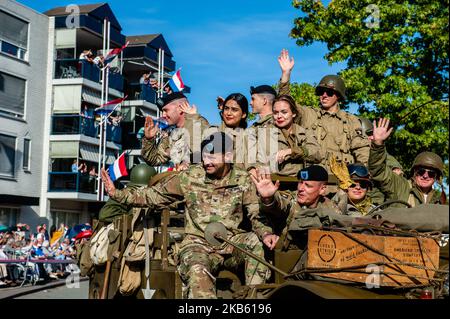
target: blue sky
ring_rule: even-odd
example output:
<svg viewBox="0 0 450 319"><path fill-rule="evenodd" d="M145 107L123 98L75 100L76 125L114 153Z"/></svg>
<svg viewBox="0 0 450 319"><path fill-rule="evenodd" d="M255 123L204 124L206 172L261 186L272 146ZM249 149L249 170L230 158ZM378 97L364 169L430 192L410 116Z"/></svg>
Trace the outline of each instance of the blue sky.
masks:
<svg viewBox="0 0 450 319"><path fill-rule="evenodd" d="M239 92L243 94L250 100L249 87L264 84L274 84L278 81L280 74L277 58L282 48L286 48L294 57L296 62L292 80L298 82L317 83L323 75L339 72L343 64L330 66L323 57L326 51L326 45L316 44L306 47L298 47L289 35L294 19L302 13L294 8L289 0L258 0L190 1L136 0L134 1L112 1L108 2L123 28L122 32L126 35L135 35L157 33L162 33L172 52L178 67L182 67L181 73L184 82L193 89L188 99L199 108L199 112L212 123L219 123L219 117L215 100L218 95L225 97L230 93ZM35 0L18 0L23 4L41 12L57 6L62 6L74 3L79 4L96 3L96 1L81 1L73 2L54 0L39 1Z"/></svg>

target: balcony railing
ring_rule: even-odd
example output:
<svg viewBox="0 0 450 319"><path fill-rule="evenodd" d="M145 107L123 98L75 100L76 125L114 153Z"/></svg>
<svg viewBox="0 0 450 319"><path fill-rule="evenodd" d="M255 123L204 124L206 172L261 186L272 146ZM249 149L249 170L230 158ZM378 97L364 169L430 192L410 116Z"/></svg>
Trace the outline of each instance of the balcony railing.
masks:
<svg viewBox="0 0 450 319"><path fill-rule="evenodd" d="M77 115L52 115L52 133L50 133L54 135L69 134L82 134L87 136L96 137L98 130L94 118L88 118L83 116Z"/></svg>
<svg viewBox="0 0 450 319"><path fill-rule="evenodd" d="M78 78L82 78L90 80L94 82L100 83L101 77L101 72L100 68L96 65L87 61L83 60L75 59L60 59L55 61L55 71L54 78L57 79ZM110 71L109 74L109 87L117 90L122 92L123 88L123 77L121 74Z"/></svg>
<svg viewBox="0 0 450 319"><path fill-rule="evenodd" d="M97 180L95 176L91 176L88 174L82 174L79 172L71 173L73 172L49 172L49 192L73 192L92 193L92 194L96 193L97 185Z"/></svg>
<svg viewBox="0 0 450 319"><path fill-rule="evenodd" d="M132 83L127 86L125 91L127 91L128 99L129 100L144 100L154 104L156 101L156 92L151 86L143 84L136 83Z"/></svg>
<svg viewBox="0 0 450 319"><path fill-rule="evenodd" d="M80 134L96 138L99 136L99 131L98 122L96 122L94 118L91 118L73 114L75 115L67 114L69 115L52 115L52 130L51 134L56 135L65 135ZM111 141L120 145L122 141L122 127L109 124L107 126L106 137L107 141Z"/></svg>

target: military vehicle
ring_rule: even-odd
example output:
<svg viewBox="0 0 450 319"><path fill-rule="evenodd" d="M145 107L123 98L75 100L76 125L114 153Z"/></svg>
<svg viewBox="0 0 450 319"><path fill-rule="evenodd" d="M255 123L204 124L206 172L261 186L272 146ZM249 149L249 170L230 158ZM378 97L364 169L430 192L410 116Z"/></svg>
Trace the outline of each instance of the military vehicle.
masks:
<svg viewBox="0 0 450 319"><path fill-rule="evenodd" d="M244 286L243 269L221 271L216 277L217 298L258 299L294 298L299 299L319 298L332 299L351 299L448 298L448 206L424 205L408 211L405 219L405 209L389 207L393 204L410 206L406 202L390 201L376 207L385 209L371 212L368 217L362 218L346 217L335 220L324 218L329 212L311 212L321 222L314 227L304 229L295 226L295 221L291 221L291 226L282 235L274 251L267 251L266 260L260 260L272 269L272 277L266 284L251 286ZM153 249L158 251L150 261L149 269L145 270L145 263L140 261L141 277L141 289L131 296L135 298L172 299L183 298L183 285L176 268L177 258L177 245L182 241L184 234L184 217L181 204L178 208L167 208L151 215L157 216L157 225L154 229L154 240ZM224 226L215 222L206 229L205 238L214 245L224 241L234 245L223 236ZM429 228L437 228L426 223L426 215L438 214L443 217L446 213L446 224L439 232ZM405 228L395 222L411 219L413 210L420 219L415 225L410 224ZM294 178L282 178L282 188L293 188L298 181ZM109 298L118 297L118 293L107 296ZM408 228L425 229L420 232ZM249 252L245 252L254 258L259 260Z"/></svg>

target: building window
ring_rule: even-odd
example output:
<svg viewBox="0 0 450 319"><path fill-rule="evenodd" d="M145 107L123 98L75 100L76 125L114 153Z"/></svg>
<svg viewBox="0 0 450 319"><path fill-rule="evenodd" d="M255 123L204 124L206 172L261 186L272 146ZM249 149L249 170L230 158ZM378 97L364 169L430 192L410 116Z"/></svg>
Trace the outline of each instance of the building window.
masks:
<svg viewBox="0 0 450 319"><path fill-rule="evenodd" d="M0 40L1 44L0 48L1 52L5 53L24 60L26 56L28 37L28 23L22 20L3 11L0 11Z"/></svg>
<svg viewBox="0 0 450 319"><path fill-rule="evenodd" d="M51 211L52 225L55 225L57 229L59 228L60 224L63 224L70 228L80 223L79 221L80 219L80 213L75 212L59 211Z"/></svg>
<svg viewBox="0 0 450 319"><path fill-rule="evenodd" d="M30 171L30 166L31 160L30 152L31 140L27 138L24 139L23 158L23 169L26 171Z"/></svg>
<svg viewBox="0 0 450 319"><path fill-rule="evenodd" d="M0 225L10 226L14 226L17 224L17 220L19 215L20 210L19 208L1 207L0 205Z"/></svg>
<svg viewBox="0 0 450 319"><path fill-rule="evenodd" d="M24 118L25 93L25 89L26 81L23 79L1 72L0 73L0 115L3 114L11 115L17 117Z"/></svg>
<svg viewBox="0 0 450 319"><path fill-rule="evenodd" d="M0 134L0 176L14 177L15 169L15 164L16 142L16 137Z"/></svg>

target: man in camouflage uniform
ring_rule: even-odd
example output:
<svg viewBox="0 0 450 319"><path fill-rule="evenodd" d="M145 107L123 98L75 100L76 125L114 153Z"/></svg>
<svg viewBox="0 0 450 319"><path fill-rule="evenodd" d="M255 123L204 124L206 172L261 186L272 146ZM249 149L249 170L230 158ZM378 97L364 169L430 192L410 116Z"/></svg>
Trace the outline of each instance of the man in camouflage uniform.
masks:
<svg viewBox="0 0 450 319"><path fill-rule="evenodd" d="M369 147L369 143L362 133L361 124L357 117L340 109L339 103L346 98L344 81L339 76L333 75L328 75L323 77L316 88L316 94L320 99L320 108L308 107L297 105L300 115L298 119L300 125L307 129L312 129L322 150L323 159L321 163L327 169L328 173L332 173L328 163L332 156L336 156L337 160L349 164L359 162L368 165ZM282 50L281 54L278 59L282 71L282 75L279 84L279 95L285 94L290 95L290 77L294 64L294 59L290 58L287 50Z"/></svg>
<svg viewBox="0 0 450 319"><path fill-rule="evenodd" d="M411 171L414 176L409 180L402 176L395 174L387 165L387 154L384 142L392 132L393 128L389 128L389 119L380 119L377 125L374 121L373 139L371 145L369 161L369 169L372 176L372 179L379 182L381 191L385 194L387 200L396 199L408 202L412 207L422 204L445 204L446 198L443 188L440 193L433 189L433 183L438 182L442 187L443 167L443 162L440 156L432 152L423 152L417 155L414 161Z"/></svg>
<svg viewBox="0 0 450 319"><path fill-rule="evenodd" d="M105 297L111 299L116 295L118 286L117 285L120 272L121 260L120 256L123 254L128 240L131 236L131 226L132 216L141 210L147 208L138 207L128 204L122 203L110 198L101 209L99 213L99 221L94 230L98 231L102 227L114 222L116 230L120 231L120 236L115 241L115 251L116 255L111 266L111 272L109 276L109 280L108 291ZM146 189L149 181L156 173L155 169L145 164L138 164L131 169L130 177L130 181L125 189L130 190ZM105 277L105 265L94 267L94 273L90 276L89 298L97 299L100 295L102 290Z"/></svg>
<svg viewBox="0 0 450 319"><path fill-rule="evenodd" d="M321 165L312 165L299 171L297 176L298 180L297 191L278 191L279 186L279 182L273 183L270 174L262 168L257 171L257 176L252 178L262 202L262 211L266 213L268 217L272 218L274 222L277 226L278 230L287 229L293 219L305 209L322 208L330 209L338 214L342 214L340 210L336 204L325 196L327 187L328 175L327 171Z"/></svg>
<svg viewBox="0 0 450 319"><path fill-rule="evenodd" d="M192 165L186 170L169 178L162 183L146 190L131 192L126 190L120 191L115 189L106 172L102 170L102 178L105 183L105 189L111 197L122 203L153 207L159 207L167 205L176 200L184 199L186 203L185 214L185 237L180 246L179 259L179 268L180 276L187 285L189 298L216 298L213 273L217 272L220 266L234 267L238 264L245 262L245 270L246 284L261 284L268 278L269 270L266 266L247 256L234 250L232 246L225 244L217 247L213 246L206 241L204 231L208 224L214 222L221 222L226 227L228 239L251 251L260 257L264 257L262 242L272 250L278 239L259 212L259 206L255 188L251 182L247 172L234 166L230 162L233 147L231 138L222 132L216 132L202 142L202 165ZM245 217L251 222L252 232L239 228Z"/></svg>
<svg viewBox="0 0 450 319"><path fill-rule="evenodd" d="M151 166L158 166L168 164L171 162L182 169L185 169L192 161L192 156L194 152L199 150L203 132L209 125L208 121L202 117L199 117L194 120L189 120L182 110L182 106L189 105L187 98L180 92L175 92L157 100L157 106L162 112L162 118L166 120L168 124L176 126L170 133L164 132L160 132L150 116L146 118L144 130L144 136L142 140L142 147L141 154L144 160ZM160 133L159 138L159 142L157 142L158 133ZM200 162L199 158L196 162Z"/></svg>

